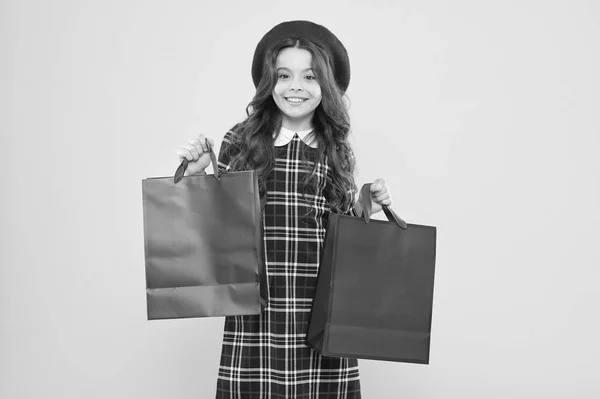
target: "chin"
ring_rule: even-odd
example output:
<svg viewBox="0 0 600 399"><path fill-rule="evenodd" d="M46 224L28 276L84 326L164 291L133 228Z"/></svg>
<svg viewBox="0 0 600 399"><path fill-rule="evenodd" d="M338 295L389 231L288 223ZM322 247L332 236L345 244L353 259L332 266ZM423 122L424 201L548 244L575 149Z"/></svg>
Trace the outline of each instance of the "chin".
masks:
<svg viewBox="0 0 600 399"><path fill-rule="evenodd" d="M310 117L314 114L315 110L315 109L308 110L304 109L304 110L295 109L291 109L287 108L288 109L284 109L284 112L288 117L298 119L307 118L305 117Z"/></svg>
<svg viewBox="0 0 600 399"><path fill-rule="evenodd" d="M300 114L296 113L291 113L287 112L285 113L287 117L296 120L303 119L311 116L311 113L304 113Z"/></svg>

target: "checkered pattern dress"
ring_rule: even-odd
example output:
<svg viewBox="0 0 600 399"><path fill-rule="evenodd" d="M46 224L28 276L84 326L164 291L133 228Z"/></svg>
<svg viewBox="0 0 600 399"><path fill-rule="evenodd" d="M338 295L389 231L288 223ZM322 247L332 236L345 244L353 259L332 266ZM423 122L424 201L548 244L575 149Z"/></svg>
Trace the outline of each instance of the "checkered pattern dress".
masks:
<svg viewBox="0 0 600 399"><path fill-rule="evenodd" d="M361 397L358 365L356 359L336 358L322 356L305 345L305 338L312 306L328 214L330 210L325 194L326 186L331 173L326 161L317 163L317 188L303 197L301 183L307 173L300 163L302 151L311 169L316 161L316 149L309 147L295 134L293 138L286 146L275 147L275 167L267 181L267 198L263 220L266 268L269 285L269 304L260 315L226 317L216 397L232 399L263 399L286 398L320 399L327 398L352 399ZM225 135L219 156L219 168L224 171L229 169L230 158L226 150L231 143L231 131Z"/></svg>

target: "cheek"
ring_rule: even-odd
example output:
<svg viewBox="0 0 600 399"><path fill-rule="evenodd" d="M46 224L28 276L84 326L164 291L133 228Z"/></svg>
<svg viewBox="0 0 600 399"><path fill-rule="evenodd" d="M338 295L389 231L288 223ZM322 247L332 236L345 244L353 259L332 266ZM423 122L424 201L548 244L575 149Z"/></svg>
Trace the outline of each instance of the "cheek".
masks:
<svg viewBox="0 0 600 399"><path fill-rule="evenodd" d="M315 89L313 96L317 102L321 102L322 98L322 93L320 87L319 87Z"/></svg>
<svg viewBox="0 0 600 399"><path fill-rule="evenodd" d="M312 89L311 91L312 96L315 98L321 99L322 93L320 85L317 82Z"/></svg>
<svg viewBox="0 0 600 399"><path fill-rule="evenodd" d="M280 83L278 82L273 89L272 94L274 96L282 96L285 91L285 87Z"/></svg>

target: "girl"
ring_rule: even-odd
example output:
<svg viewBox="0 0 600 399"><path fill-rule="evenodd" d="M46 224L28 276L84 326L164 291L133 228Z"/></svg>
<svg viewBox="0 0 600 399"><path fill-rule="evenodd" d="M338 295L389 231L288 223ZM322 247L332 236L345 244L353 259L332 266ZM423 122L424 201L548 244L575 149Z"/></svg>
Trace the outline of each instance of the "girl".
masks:
<svg viewBox="0 0 600 399"><path fill-rule="evenodd" d="M359 198L355 204L354 157L348 142L349 117L342 99L350 78L348 55L342 43L325 27L306 21L293 21L279 24L266 34L256 48L252 71L257 93L246 109L248 117L225 135L219 155L219 169L223 172L253 169L258 171L260 192L266 197L263 219L266 267L269 284L269 303L261 315L226 317L216 398L360 398L359 372L356 359L324 357L307 347L305 341L329 212L337 212L361 215L363 201L372 201L373 213L380 211L383 205L391 205L390 194L383 180L376 180L371 187L371 198ZM209 162L208 145L213 146L213 141L201 135L180 150L179 157L190 160L186 174L203 173Z"/></svg>

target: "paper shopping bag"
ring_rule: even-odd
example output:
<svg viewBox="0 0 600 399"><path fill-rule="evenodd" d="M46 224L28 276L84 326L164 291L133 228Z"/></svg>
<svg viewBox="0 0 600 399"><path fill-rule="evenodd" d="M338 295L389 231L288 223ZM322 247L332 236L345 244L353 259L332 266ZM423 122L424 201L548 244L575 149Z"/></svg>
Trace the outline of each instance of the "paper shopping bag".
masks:
<svg viewBox="0 0 600 399"><path fill-rule="evenodd" d="M267 291L263 251L262 219L256 171L232 172L220 175L214 153L211 148L211 156L215 175L183 176L188 161L183 161L174 177L152 178L142 180L144 222L147 319L164 319L259 314L267 301Z"/></svg>
<svg viewBox="0 0 600 399"><path fill-rule="evenodd" d="M335 214L330 214L315 296L307 336L307 345L327 356L384 360L428 364L429 360L436 244L436 227L430 226L407 224L388 208L384 208L388 221L370 220L370 203L365 208L364 218ZM370 198L369 185L364 185L362 198Z"/></svg>

